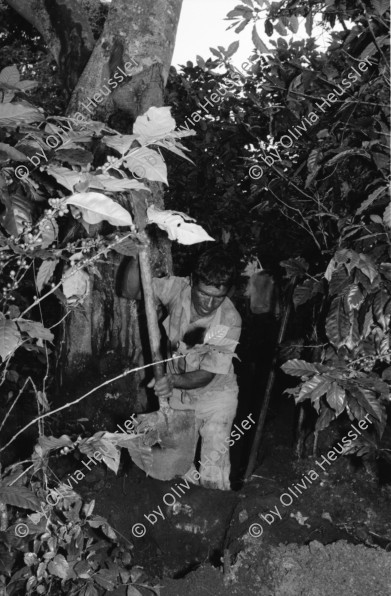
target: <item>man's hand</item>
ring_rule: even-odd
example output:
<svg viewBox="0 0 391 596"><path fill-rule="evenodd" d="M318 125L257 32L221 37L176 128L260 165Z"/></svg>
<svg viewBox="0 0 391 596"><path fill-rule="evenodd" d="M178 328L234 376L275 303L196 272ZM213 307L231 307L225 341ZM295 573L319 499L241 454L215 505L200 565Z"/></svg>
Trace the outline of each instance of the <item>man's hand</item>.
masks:
<svg viewBox="0 0 391 596"><path fill-rule="evenodd" d="M156 382L154 378L148 385L148 387L153 388L155 393L158 398L168 399L172 396L173 392L174 384L172 375L168 373Z"/></svg>

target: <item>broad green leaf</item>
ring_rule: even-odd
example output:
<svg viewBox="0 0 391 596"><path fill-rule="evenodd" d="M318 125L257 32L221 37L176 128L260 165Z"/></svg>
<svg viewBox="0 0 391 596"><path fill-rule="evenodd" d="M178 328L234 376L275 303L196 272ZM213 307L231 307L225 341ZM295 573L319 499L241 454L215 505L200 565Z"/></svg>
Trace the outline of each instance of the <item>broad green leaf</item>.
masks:
<svg viewBox="0 0 391 596"><path fill-rule="evenodd" d="M30 80L22 80L24 81L20 81L14 86L19 90L24 92L29 91L37 87L38 85L38 81Z"/></svg>
<svg viewBox="0 0 391 596"><path fill-rule="evenodd" d="M233 10L229 11L226 17L226 20L229 20L234 19L238 17L242 17L247 14L253 15L252 14L252 9L243 5L237 5Z"/></svg>
<svg viewBox="0 0 391 596"><path fill-rule="evenodd" d="M370 257L366 254L360 253L359 257L359 261L356 266L363 274L367 276L372 284L378 274L375 265Z"/></svg>
<svg viewBox="0 0 391 596"><path fill-rule="evenodd" d="M112 570L105 569L101 569L96 573L94 575L94 580L98 585L102 587L109 592L114 590L116 583L117 573Z"/></svg>
<svg viewBox="0 0 391 596"><path fill-rule="evenodd" d="M391 299L391 297L389 293L383 290L379 290L375 295L373 303L373 311L374 317L376 321L381 327L383 331L387 331L389 327L389 316L386 315L386 308Z"/></svg>
<svg viewBox="0 0 391 596"><path fill-rule="evenodd" d="M209 329L205 335L204 339L204 343L214 343L218 344L219 340L220 340L226 337L228 332L230 328L224 325L215 325Z"/></svg>
<svg viewBox="0 0 391 596"><path fill-rule="evenodd" d="M25 509L30 509L34 511L39 511L41 505L39 500L35 494L30 490L27 487L14 485L12 486L0 486L0 502L17 507Z"/></svg>
<svg viewBox="0 0 391 596"><path fill-rule="evenodd" d="M176 237L177 241L181 244L186 245L191 245L202 242L209 241L215 241L202 227L198 225L193 223L184 222L177 226Z"/></svg>
<svg viewBox="0 0 391 596"><path fill-rule="evenodd" d="M296 258L291 258L280 262L280 264L286 271L286 276L290 279L297 277L303 276L308 270L309 266L307 262L303 258L299 257L294 257Z"/></svg>
<svg viewBox="0 0 391 596"><path fill-rule="evenodd" d="M299 27L299 23L298 18L294 15L293 15L289 17L288 27L293 33L297 33Z"/></svg>
<svg viewBox="0 0 391 596"><path fill-rule="evenodd" d="M362 149L347 149L349 150L344 150L339 153L332 158L323 165L331 166L340 161L341 159L349 157L354 155L358 155L364 157L365 157L369 160L371 160L371 155L366 151Z"/></svg>
<svg viewBox="0 0 391 596"><path fill-rule="evenodd" d="M46 169L49 175L53 176L60 185L64 187L73 192L75 185L79 183L82 177L82 173L74 171L64 167L60 166L48 166Z"/></svg>
<svg viewBox="0 0 391 596"><path fill-rule="evenodd" d="M127 586L126 596L142 596L141 592L131 585Z"/></svg>
<svg viewBox="0 0 391 596"><path fill-rule="evenodd" d="M346 403L346 398L345 389L339 386L337 382L332 382L327 392L326 397L327 401L333 410L335 410L337 417L344 411Z"/></svg>
<svg viewBox="0 0 391 596"><path fill-rule="evenodd" d="M364 299L364 297L358 285L357 284L353 284L350 288L347 298L347 302L350 310L358 310L360 307Z"/></svg>
<svg viewBox="0 0 391 596"><path fill-rule="evenodd" d="M115 532L111 526L107 523L103 524L102 524L101 528L103 533L109 538L112 540L116 540L117 538L117 536Z"/></svg>
<svg viewBox="0 0 391 596"><path fill-rule="evenodd" d="M147 210L148 223L156 223L160 229L166 231L170 240L177 240L179 243L189 245L206 241L213 241L214 239L209 236L202 227L196 224L185 221L186 220L193 219L182 213L168 210L164 211L159 209L152 205Z"/></svg>
<svg viewBox="0 0 391 596"><path fill-rule="evenodd" d="M41 247L42 249L47 248L55 241L58 235L58 227L57 222L53 219L48 218L44 218L39 225L40 233L40 237L42 240Z"/></svg>
<svg viewBox="0 0 391 596"><path fill-rule="evenodd" d="M5 83L9 85L14 86L18 83L20 79L20 75L16 65L11 65L13 66L8 66L2 69L0 73L0 81L1 83Z"/></svg>
<svg viewBox="0 0 391 596"><path fill-rule="evenodd" d="M226 58L228 58L235 54L239 47L239 41L233 41L228 47L226 54ZM252 0L248 0L250 1Z"/></svg>
<svg viewBox="0 0 391 596"><path fill-rule="evenodd" d="M86 518L90 517L92 515L95 505L95 501L94 499L89 503L84 505L83 508L83 512Z"/></svg>
<svg viewBox="0 0 391 596"><path fill-rule="evenodd" d="M318 431L322 430L328 427L332 420L336 418L336 414L333 409L332 409L326 405L322 404L320 410L318 413L318 417L315 426L315 430Z"/></svg>
<svg viewBox="0 0 391 596"><path fill-rule="evenodd" d="M346 346L350 350L355 349L358 345L361 339L360 332L359 328L358 315L357 311L352 310L349 314L349 319L350 327L349 332L343 344L340 344Z"/></svg>
<svg viewBox="0 0 391 596"><path fill-rule="evenodd" d="M136 256L138 253L138 246L132 238L125 238L124 240L114 246L113 245L113 250L119 254L125 255L128 256Z"/></svg>
<svg viewBox="0 0 391 596"><path fill-rule="evenodd" d="M46 260L42 262L38 271L36 279L36 286L39 293L42 291L43 286L47 284L50 280L59 261L57 259L53 260Z"/></svg>
<svg viewBox="0 0 391 596"><path fill-rule="evenodd" d="M11 101L15 95L15 92L12 88L18 83L20 79L20 75L18 70L16 66L12 65L4 68L0 73L0 89L3 91L0 94L3 103L7 103Z"/></svg>
<svg viewBox="0 0 391 596"><path fill-rule="evenodd" d="M317 367L313 364L305 361L306 360L292 359L282 365L281 368L283 372L292 376L302 377L303 376L308 376L319 372Z"/></svg>
<svg viewBox="0 0 391 596"><path fill-rule="evenodd" d="M161 146L171 151L179 156L184 159L185 159L194 165L194 162L183 153L178 147L178 146L166 139L165 139L161 141L158 141L154 144Z"/></svg>
<svg viewBox="0 0 391 596"><path fill-rule="evenodd" d="M271 53L271 50L269 50L258 34L256 27L256 25L253 26L252 35L252 40L257 50L261 53Z"/></svg>
<svg viewBox="0 0 391 596"><path fill-rule="evenodd" d="M118 437L113 433L116 440L110 440L110 433L104 433L100 432L95 434L94 436L84 441L79 444L79 450L83 453L90 455L99 450L102 455L102 459L111 470L117 473L120 460L120 450L116 448L115 444L118 442ZM104 435L104 438L101 436Z"/></svg>
<svg viewBox="0 0 391 596"><path fill-rule="evenodd" d="M6 154L11 160L15 161L19 161L23 162L28 161L28 159L26 155L20 151L9 145L5 143L0 142L0 152L2 152Z"/></svg>
<svg viewBox="0 0 391 596"><path fill-rule="evenodd" d="M90 281L89 276L87 272L81 269L74 273L71 268L63 277L63 292L66 298L68 303L72 303L78 300L84 299L89 294L90 288Z"/></svg>
<svg viewBox="0 0 391 596"><path fill-rule="evenodd" d="M239 33L247 26L251 19L251 14L246 14L245 17L234 30L234 32L238 34ZM236 22L235 24L232 26L235 26Z"/></svg>
<svg viewBox="0 0 391 596"><path fill-rule="evenodd" d="M322 291L322 285L319 281L312 279L307 279L301 284L296 286L294 290L293 298L293 302L296 308L297 307L305 303L312 298L318 293Z"/></svg>
<svg viewBox="0 0 391 596"><path fill-rule="evenodd" d="M70 164L70 165L85 166L93 162L93 156L91 152L86 150L79 147L74 148L60 149L56 151L55 157L57 161L66 162Z"/></svg>
<svg viewBox="0 0 391 596"><path fill-rule="evenodd" d="M266 19L265 22L264 26L266 35L269 37L270 37L273 35L274 29L272 22L271 23L270 19Z"/></svg>
<svg viewBox="0 0 391 596"><path fill-rule="evenodd" d="M311 37L312 33L313 23L313 17L311 7L310 10L306 18L305 24L305 28L308 36Z"/></svg>
<svg viewBox="0 0 391 596"><path fill-rule="evenodd" d="M63 555L58 554L49 562L47 570L53 575L62 579L67 579L69 571L69 565L67 561Z"/></svg>
<svg viewBox="0 0 391 596"><path fill-rule="evenodd" d="M42 339L49 341L53 341L54 337L53 333L48 329L43 326L42 323L34 321L23 319L17 319L16 322L21 332L26 332L31 338Z"/></svg>
<svg viewBox="0 0 391 596"><path fill-rule="evenodd" d="M129 226L133 224L131 214L110 198L100 193L92 192L77 193L66 199L65 203L76 206L81 211L83 219L86 223L92 224L96 224L102 221L106 221L115 226Z"/></svg>
<svg viewBox="0 0 391 596"><path fill-rule="evenodd" d="M43 121L44 117L42 113L29 104L20 102L22 103L0 103L0 126L17 126L22 123L26 124Z"/></svg>
<svg viewBox="0 0 391 596"><path fill-rule="evenodd" d="M162 182L168 185L167 176L167 168L163 159L159 153L146 147L142 147L134 152L131 152L124 162L124 164L133 174L137 179L144 178L149 179L147 180Z"/></svg>
<svg viewBox="0 0 391 596"><path fill-rule="evenodd" d="M370 217L370 219L373 223L382 224L383 224L383 218L376 214L372 214L368 217Z"/></svg>
<svg viewBox="0 0 391 596"><path fill-rule="evenodd" d="M326 323L326 333L331 343L337 348L341 346L344 342L349 333L350 325L349 317L344 308L344 299L341 297L337 297L333 299L328 315Z"/></svg>
<svg viewBox="0 0 391 596"><path fill-rule="evenodd" d="M19 72L16 66L12 65L4 68L0 73L0 89L2 92L0 95L4 104L10 102L15 95L15 92L19 90L25 92L34 88L38 85L37 81L28 80L20 81L20 77Z"/></svg>
<svg viewBox="0 0 391 596"><path fill-rule="evenodd" d="M319 149L313 149L310 153L308 158L307 161L307 166L309 171L312 172L315 168L317 164L317 159L318 157L321 153ZM302 78L301 74L293 80L299 79L301 83Z"/></svg>
<svg viewBox="0 0 391 596"><path fill-rule="evenodd" d="M391 281L391 263L388 263L384 262L382 263L381 263L379 268L382 275L383 276L389 281Z"/></svg>
<svg viewBox="0 0 391 596"><path fill-rule="evenodd" d="M88 562L84 560L81 560L76 563L73 568L74 571L80 579L90 579L93 572L93 571Z"/></svg>
<svg viewBox="0 0 391 596"><path fill-rule="evenodd" d="M95 188L102 189L113 192L120 192L126 190L144 190L150 193L150 189L143 184L135 180L127 178L115 178L111 176L104 174L98 174L100 175L90 176L88 184L89 188Z"/></svg>
<svg viewBox="0 0 391 596"><path fill-rule="evenodd" d="M209 49L211 53L217 57L219 59L221 59L223 57L221 52L217 50L214 48L210 47Z"/></svg>
<svg viewBox="0 0 391 596"><path fill-rule="evenodd" d="M297 399L296 398L296 403L300 403L306 399L310 399L314 406L318 411L319 407L319 400L328 390L331 384L331 381L317 374L310 379L304 382L301 387L299 395Z"/></svg>
<svg viewBox="0 0 391 596"><path fill-rule="evenodd" d="M196 61L198 66L203 69L205 68L205 61L201 56L197 55L196 56Z"/></svg>
<svg viewBox="0 0 391 596"><path fill-rule="evenodd" d="M106 146L113 148L117 151L123 156L131 147L136 138L135 134L129 135L124 135L118 134L111 136L104 136L101 141L106 144Z"/></svg>
<svg viewBox="0 0 391 596"><path fill-rule="evenodd" d="M364 418L365 414L369 414L372 418L379 435L381 437L385 428L387 420L387 415L385 407L381 402L379 397L376 396L372 391L358 387L352 384L349 384L348 391L352 399L356 402L359 407L353 410L353 413L358 420ZM349 408L353 409L353 405L350 399L349 401Z"/></svg>
<svg viewBox="0 0 391 596"><path fill-rule="evenodd" d="M0 222L8 233L17 236L22 233L26 225L32 223L32 215L33 207L32 203L23 193L22 189L18 188L12 195L1 193L1 200L6 208L5 213L0 214Z"/></svg>
<svg viewBox="0 0 391 596"><path fill-rule="evenodd" d="M286 28L283 24L280 19L274 24L274 28L280 35L285 36L289 35L288 34L288 32Z"/></svg>
<svg viewBox="0 0 391 596"><path fill-rule="evenodd" d="M66 446L70 447L73 445L73 441L71 439L68 435L63 435L58 438L56 437L43 435L39 437L38 442L39 445L42 449L43 455L53 450L62 448Z"/></svg>
<svg viewBox="0 0 391 596"><path fill-rule="evenodd" d="M390 5L389 0L372 0L372 5L375 10L379 15L383 15L388 9L389 11Z"/></svg>
<svg viewBox="0 0 391 596"><path fill-rule="evenodd" d="M176 130L168 135L167 140L171 138L182 138L190 136L194 136L197 134L195 130L191 129L186 129L184 130ZM181 147L183 148L182 144Z"/></svg>
<svg viewBox="0 0 391 596"><path fill-rule="evenodd" d="M147 112L142 115L137 117L133 127L133 133L142 136L148 140L152 139L157 140L166 136L171 132L175 130L176 124L174 119L171 115L171 109L170 105L165 107L150 107Z"/></svg>
<svg viewBox="0 0 391 596"><path fill-rule="evenodd" d="M14 352L21 343L21 338L20 333L15 323L8 319L4 318L0 318L0 357L4 360Z"/></svg>
<svg viewBox="0 0 391 596"><path fill-rule="evenodd" d="M27 515L28 519L35 525L38 525L40 521L44 516L44 513L38 512L39 513L29 514Z"/></svg>
<svg viewBox="0 0 391 596"><path fill-rule="evenodd" d="M219 347L218 351L220 351L221 346L225 348L224 353L229 353L235 351L236 347L239 342L229 337L230 332L230 328L226 326L222 325L217 325L210 328L205 335L204 340L204 344L206 344Z"/></svg>

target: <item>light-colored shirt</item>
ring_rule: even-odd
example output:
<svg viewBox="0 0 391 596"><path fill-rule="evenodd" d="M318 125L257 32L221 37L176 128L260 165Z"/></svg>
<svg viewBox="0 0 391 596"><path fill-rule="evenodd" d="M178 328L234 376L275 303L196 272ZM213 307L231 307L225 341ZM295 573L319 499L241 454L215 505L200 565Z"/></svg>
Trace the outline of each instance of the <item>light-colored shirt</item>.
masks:
<svg viewBox="0 0 391 596"><path fill-rule="evenodd" d="M163 323L168 339L168 354L169 358L175 351L178 342L183 340L184 334L190 329L201 327L207 330L217 325L223 325L230 328L226 337L238 341L241 333L241 317L230 299L226 297L218 308L209 316L200 318L190 325L191 307L191 286L188 278L171 276L162 278L154 278L153 283L155 295L168 311L168 315ZM214 346L212 350L205 354L189 354L185 361L181 360L170 362L168 366L169 372L177 374L199 370L207 371L216 374L209 384L204 387L186 391L187 396L194 398L211 391L222 391L236 388L237 384L232 361L234 354L219 352L219 346Z"/></svg>

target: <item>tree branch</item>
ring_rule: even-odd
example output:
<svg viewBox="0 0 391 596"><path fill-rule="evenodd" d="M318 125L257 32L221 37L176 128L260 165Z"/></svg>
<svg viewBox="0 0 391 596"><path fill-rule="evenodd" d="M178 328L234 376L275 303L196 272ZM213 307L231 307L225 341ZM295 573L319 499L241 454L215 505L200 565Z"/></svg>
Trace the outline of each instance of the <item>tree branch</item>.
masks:
<svg viewBox="0 0 391 596"><path fill-rule="evenodd" d="M7 444L0 448L0 453L6 449L10 445L14 442L16 438L31 426L43 419L70 407L80 402L101 388L132 373L151 367L184 357L183 355L178 355L167 359L127 370L113 378L109 379L98 386L95 387L75 400L67 403L56 409L45 413L37 417L32 420L20 430L9 440Z"/></svg>
<svg viewBox="0 0 391 596"><path fill-rule="evenodd" d="M92 31L86 15L77 0L6 0L7 4L38 30L43 38L59 67L60 74L68 91L71 92L76 85L93 50L95 43Z"/></svg>
<svg viewBox="0 0 391 596"><path fill-rule="evenodd" d="M44 4L44 0L5 0L5 2L23 18L27 21L41 34L49 48L57 63L59 64L59 60L61 47L60 40L52 25L48 14Z"/></svg>

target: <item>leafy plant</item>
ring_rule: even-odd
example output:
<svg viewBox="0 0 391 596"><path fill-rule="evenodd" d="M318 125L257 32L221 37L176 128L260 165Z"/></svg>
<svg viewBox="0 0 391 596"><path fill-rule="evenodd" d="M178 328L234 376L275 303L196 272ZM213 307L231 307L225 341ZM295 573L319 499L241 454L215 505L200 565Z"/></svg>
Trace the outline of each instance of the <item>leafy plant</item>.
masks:
<svg viewBox="0 0 391 596"><path fill-rule="evenodd" d="M60 485L56 491L45 489L39 480L31 480L33 490L28 489L22 484L26 479L21 472L21 466L5 470L0 491L0 500L19 509L31 509L36 512L26 516L15 513L7 531L0 534L0 579L10 596L18 594L40 594L53 593L75 595L95 596L112 591L119 586L128 586L128 594L141 594L135 586L144 586L152 595L159 592L142 582L142 570L132 568L132 544L114 531L105 518L93 514L95 502L83 503L81 497L66 485Z"/></svg>
<svg viewBox="0 0 391 596"><path fill-rule="evenodd" d="M386 425L390 378L390 312L391 306L389 157L389 51L387 38L389 30L389 6L384 2L365 4L353 0L343 4L333 1L310 5L303 1L275 3L245 0L226 15L231 27L240 33L251 23L254 49L251 57L237 70L232 64L230 50L211 48L213 58L197 58L197 67L189 62L177 73L173 73L167 95L179 123L190 114L199 134L190 141L193 155L203 172L193 179L185 163L178 174L173 164L176 185L169 190L170 208L181 209L190 198L190 213L202 223L207 221L208 230L247 260L256 254L262 264L276 270L279 260L289 280L296 279L293 301L298 313L305 309L307 322L312 328L308 336L299 338L296 343L316 345L315 349L300 348L300 357L284 363L283 371L303 379L293 392L298 403L309 398L319 414L316 429L325 428L344 411L353 419L369 413L380 438ZM329 96L359 63L369 59L370 65L348 92ZM241 78L212 109L205 101L238 70ZM314 37L320 27L330 34L332 41L326 51L320 51ZM309 39L297 40L289 39L290 32L297 33L299 22L304 22ZM263 34L260 16L265 17ZM302 353L311 361L305 364ZM276 31L280 37L270 39Z"/></svg>
<svg viewBox="0 0 391 596"><path fill-rule="evenodd" d="M82 304L90 293L90 275L100 275L96 264L112 251L128 256L136 256L146 240L144 229L149 225L158 225L174 239L190 244L213 239L189 217L148 207L149 184L154 181L168 183L163 148L187 160L181 139L193 135L194 131L178 131L169 107L153 108L135 120L132 135L121 135L101 122L44 116L43 112L26 102L15 102L13 97L7 97L8 103L0 103L0 125L8 143L1 143L0 200L3 210L0 214L0 246L2 295L0 299L0 354L2 370L0 385L13 387L9 394L12 402L1 425L3 427L21 395L31 386L36 400L38 416L15 434L0 450L4 451L22 432L38 422L39 438L29 468L17 467L15 474L6 469L0 492L5 563L1 573L8 593L46 593L55 588L59 593L93 595L112 590L119 585L128 585L128 594L137 595L135 575L130 566L131 558L105 519L92 514L93 504L84 505L69 481L57 489L47 489L47 460L52 451L62 449L64 453L77 448L80 452L103 462L116 473L119 465L121 447L125 447L141 467L148 472L150 448L142 445L139 437L101 431L88 438L73 440L66 434L59 438L46 436L44 420L52 414L48 400L48 374L55 335L52 331L60 321L47 325L46 305L50 296L58 299L58 311L67 313ZM26 377L26 365L19 366L18 357L21 350L33 353L43 366ZM14 518L19 508L36 511L31 516L16 518L9 528L9 516ZM28 535L15 541L18 525L28 529ZM60 495L61 499L48 508L42 501ZM70 233L77 222L84 233L75 236ZM30 467L30 487L25 486ZM74 474L79 479L85 475L78 471ZM40 472L44 480L36 480Z"/></svg>

